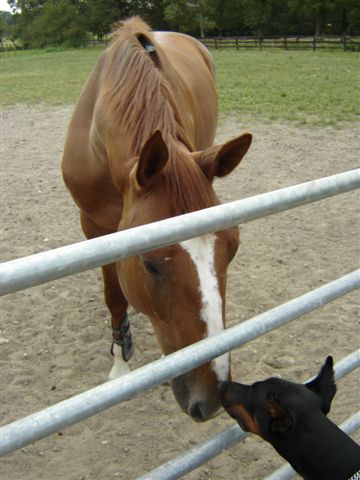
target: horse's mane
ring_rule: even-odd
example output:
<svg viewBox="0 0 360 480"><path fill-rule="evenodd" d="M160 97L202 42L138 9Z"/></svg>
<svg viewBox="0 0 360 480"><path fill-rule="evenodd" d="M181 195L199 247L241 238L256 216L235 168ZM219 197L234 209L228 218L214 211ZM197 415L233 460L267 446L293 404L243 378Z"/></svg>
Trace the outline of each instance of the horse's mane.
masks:
<svg viewBox="0 0 360 480"><path fill-rule="evenodd" d="M135 17L120 23L114 32L113 41L106 53L106 67L103 79L104 94L112 120L116 122L129 134L131 155L138 156L144 143L156 130L160 130L169 151L169 161L164 173L166 185L174 205L174 215L209 207L216 203L215 195L207 180L197 165L186 156L181 154L176 146L177 141L182 142L190 151L194 151L194 145L183 128L173 86L170 86L168 79L172 69L162 49L156 42L149 26L140 17ZM177 80L171 77L173 83Z"/></svg>
<svg viewBox="0 0 360 480"><path fill-rule="evenodd" d="M138 17L134 17L126 21L119 23L117 28L114 32L113 41L106 53L107 61L104 83L107 107L112 114L112 119L117 122L128 131L132 139L132 153L138 155L146 139L157 130L161 130L164 140L168 143L171 139L178 138L188 146L193 147L180 122L178 111L174 95L164 73L171 74L168 61L161 48L156 42L148 25ZM154 51L147 51L145 46L152 47Z"/></svg>

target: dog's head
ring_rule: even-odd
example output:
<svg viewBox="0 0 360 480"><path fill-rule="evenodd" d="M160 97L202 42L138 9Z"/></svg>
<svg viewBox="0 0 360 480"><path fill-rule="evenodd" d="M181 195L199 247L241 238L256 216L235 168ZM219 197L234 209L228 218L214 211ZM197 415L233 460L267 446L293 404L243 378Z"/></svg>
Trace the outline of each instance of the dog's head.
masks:
<svg viewBox="0 0 360 480"><path fill-rule="evenodd" d="M257 382L252 385L245 385L234 382L220 382L218 386L221 401L224 408L239 424L245 431L249 431L260 436L270 442L276 438L290 436L299 421L307 415L321 412L326 415L330 410L331 402L336 392L336 387L334 379L333 360L330 355L326 360L318 375L312 380L304 385L290 382L277 378L270 378L264 381Z"/></svg>

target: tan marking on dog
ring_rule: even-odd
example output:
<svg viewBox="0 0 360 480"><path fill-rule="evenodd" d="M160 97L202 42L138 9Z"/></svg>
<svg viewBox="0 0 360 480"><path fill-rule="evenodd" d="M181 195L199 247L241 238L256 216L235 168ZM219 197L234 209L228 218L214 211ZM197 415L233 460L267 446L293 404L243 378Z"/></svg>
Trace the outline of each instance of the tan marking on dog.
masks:
<svg viewBox="0 0 360 480"><path fill-rule="evenodd" d="M252 433L260 436L260 428L255 418L251 416L247 410L240 404L233 404L227 410L234 419L240 419L242 424Z"/></svg>

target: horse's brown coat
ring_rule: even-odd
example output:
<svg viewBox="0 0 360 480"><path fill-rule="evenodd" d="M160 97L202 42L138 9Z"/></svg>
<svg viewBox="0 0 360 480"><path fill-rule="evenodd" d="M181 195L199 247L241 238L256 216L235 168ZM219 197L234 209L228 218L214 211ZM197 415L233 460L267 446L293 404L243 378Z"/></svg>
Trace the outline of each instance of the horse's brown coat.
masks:
<svg viewBox="0 0 360 480"><path fill-rule="evenodd" d="M121 25L115 34L111 46L103 53L88 80L77 103L69 128L63 158L63 174L65 182L80 210L82 227L87 239L215 205L219 202L212 187L213 176L225 176L238 165L251 143L251 135L245 134L221 146L212 146L216 128L218 115L213 63L206 49L193 38L176 33L152 32L140 18L133 18ZM105 297L112 316L113 327L118 328L125 314L129 302L150 318L164 353L169 353L201 339L206 335L206 327L200 316L202 306L197 272L188 255L178 244L143 256L137 256L117 264L103 266ZM199 419L207 419L219 406L215 391L216 377L209 364L174 380L182 387L174 390L181 407ZM215 264L219 290L224 304L227 267L238 247L238 229L229 229L216 234ZM191 409L192 403L201 407ZM146 45L156 48L147 51ZM223 324L225 315L223 306Z"/></svg>

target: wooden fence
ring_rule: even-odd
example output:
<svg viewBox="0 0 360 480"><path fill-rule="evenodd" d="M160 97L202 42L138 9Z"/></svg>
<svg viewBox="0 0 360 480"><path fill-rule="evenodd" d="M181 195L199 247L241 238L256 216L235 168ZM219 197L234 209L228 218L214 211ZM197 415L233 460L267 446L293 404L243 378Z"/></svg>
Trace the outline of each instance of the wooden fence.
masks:
<svg viewBox="0 0 360 480"><path fill-rule="evenodd" d="M246 48L282 48L287 50L306 49L316 50L324 49L350 51L360 52L360 36L328 36L324 37L298 36L269 36L263 37L257 36L235 37L207 37L198 39L208 48L220 49L227 48L237 49ZM111 36L103 40L88 39L83 42L82 47L107 46L111 40ZM0 43L0 51L8 51L15 50L15 46L6 41L2 46ZM20 51L23 47L16 47Z"/></svg>
<svg viewBox="0 0 360 480"><path fill-rule="evenodd" d="M248 36L246 37L210 37L199 39L206 47L218 49L227 48L233 48L237 49L244 48L282 48L287 50L302 49L341 49L345 51L355 51L360 52L360 36L328 36L324 37L296 36L269 36L265 37L255 36Z"/></svg>

